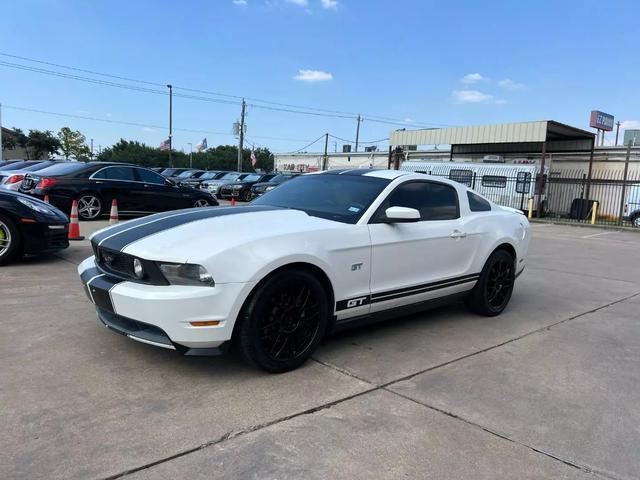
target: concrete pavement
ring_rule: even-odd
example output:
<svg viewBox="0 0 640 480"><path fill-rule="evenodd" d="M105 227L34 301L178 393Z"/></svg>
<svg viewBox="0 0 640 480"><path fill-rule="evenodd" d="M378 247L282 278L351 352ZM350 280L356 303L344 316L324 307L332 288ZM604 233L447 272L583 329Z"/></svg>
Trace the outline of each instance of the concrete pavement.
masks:
<svg viewBox="0 0 640 480"><path fill-rule="evenodd" d="M637 400L640 396L640 236L632 232L613 232L552 225L535 225L529 265L517 283L511 305L503 315L488 319L469 314L460 304L330 337L307 366L289 374L268 375L245 366L233 355L216 358L189 358L127 340L101 327L78 282L74 266L91 253L87 240L55 256L36 258L0 270L0 318L4 335L0 336L0 420L1 478L328 478L640 478L640 411ZM81 225L83 235L103 225L104 221Z"/></svg>

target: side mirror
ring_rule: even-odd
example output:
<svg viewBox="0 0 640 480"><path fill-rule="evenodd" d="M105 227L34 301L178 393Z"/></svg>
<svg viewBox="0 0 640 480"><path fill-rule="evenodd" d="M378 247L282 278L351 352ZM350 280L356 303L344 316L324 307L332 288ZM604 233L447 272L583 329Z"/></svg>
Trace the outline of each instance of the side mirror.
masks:
<svg viewBox="0 0 640 480"><path fill-rule="evenodd" d="M384 223L401 223L416 222L420 220L421 218L420 212L416 209L406 207L396 206L386 208L385 212L386 218Z"/></svg>
<svg viewBox="0 0 640 480"><path fill-rule="evenodd" d="M165 184L168 186L175 186L178 184L172 180L168 178L165 179Z"/></svg>

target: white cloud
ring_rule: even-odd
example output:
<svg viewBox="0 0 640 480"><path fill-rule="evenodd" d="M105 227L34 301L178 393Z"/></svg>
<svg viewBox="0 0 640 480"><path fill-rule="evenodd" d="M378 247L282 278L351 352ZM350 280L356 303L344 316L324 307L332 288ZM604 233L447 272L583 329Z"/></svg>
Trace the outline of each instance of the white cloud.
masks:
<svg viewBox="0 0 640 480"><path fill-rule="evenodd" d="M112 118L112 114L110 113L106 113L105 116L110 118L111 116Z"/></svg>
<svg viewBox="0 0 640 480"><path fill-rule="evenodd" d="M154 129L149 127L143 127L142 130L146 132L154 132Z"/></svg>
<svg viewBox="0 0 640 480"><path fill-rule="evenodd" d="M471 103L486 103L493 100L493 96L476 90L455 90L452 92L452 96L454 103L458 104Z"/></svg>
<svg viewBox="0 0 640 480"><path fill-rule="evenodd" d="M498 81L498 85L506 90L520 90L525 88L525 85L522 83L516 82L508 78Z"/></svg>
<svg viewBox="0 0 640 480"><path fill-rule="evenodd" d="M237 6L246 6L247 4L247 0L232 0L232 3Z"/></svg>
<svg viewBox="0 0 640 480"><path fill-rule="evenodd" d="M299 6L304 7L308 6L308 0L285 0L289 3L291 3Z"/></svg>
<svg viewBox="0 0 640 480"><path fill-rule="evenodd" d="M413 122L413 119L409 117L407 117L403 119L404 122L409 123Z"/></svg>
<svg viewBox="0 0 640 480"><path fill-rule="evenodd" d="M640 120L626 120L621 122L620 128L623 130L634 129L640 129Z"/></svg>
<svg viewBox="0 0 640 480"><path fill-rule="evenodd" d="M322 8L329 10L337 10L338 5L338 1L336 0L321 0Z"/></svg>
<svg viewBox="0 0 640 480"><path fill-rule="evenodd" d="M480 73L471 73L466 75L460 80L462 83L469 84L473 84L479 82L483 80L486 80L485 76L484 78Z"/></svg>
<svg viewBox="0 0 640 480"><path fill-rule="evenodd" d="M295 75L293 79L308 82L314 82L327 81L332 80L333 77L331 73L317 70L301 69L296 76Z"/></svg>

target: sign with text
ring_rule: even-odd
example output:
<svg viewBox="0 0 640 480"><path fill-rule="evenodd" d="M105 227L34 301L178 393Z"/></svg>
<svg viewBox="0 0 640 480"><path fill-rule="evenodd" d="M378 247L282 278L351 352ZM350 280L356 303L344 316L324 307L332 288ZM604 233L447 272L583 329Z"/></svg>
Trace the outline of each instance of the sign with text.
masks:
<svg viewBox="0 0 640 480"><path fill-rule="evenodd" d="M609 114L594 110L591 113L590 123L590 127L595 128L606 131L612 131L614 126L614 116Z"/></svg>

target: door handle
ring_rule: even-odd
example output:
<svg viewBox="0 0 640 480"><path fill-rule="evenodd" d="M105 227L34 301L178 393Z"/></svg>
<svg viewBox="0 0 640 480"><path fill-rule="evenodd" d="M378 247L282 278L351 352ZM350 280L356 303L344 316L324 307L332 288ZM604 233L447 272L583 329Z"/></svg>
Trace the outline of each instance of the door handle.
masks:
<svg viewBox="0 0 640 480"><path fill-rule="evenodd" d="M467 234L458 230L454 230L450 235L451 238L456 239L460 238L464 238L468 235Z"/></svg>

